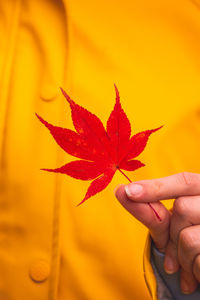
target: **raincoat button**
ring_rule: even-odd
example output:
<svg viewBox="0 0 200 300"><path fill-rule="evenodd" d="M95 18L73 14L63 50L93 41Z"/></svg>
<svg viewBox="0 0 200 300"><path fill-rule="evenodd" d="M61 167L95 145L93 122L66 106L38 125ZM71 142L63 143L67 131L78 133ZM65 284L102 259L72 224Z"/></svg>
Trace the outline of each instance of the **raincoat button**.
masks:
<svg viewBox="0 0 200 300"><path fill-rule="evenodd" d="M30 265L29 274L31 278L34 282L40 283L45 281L48 277L50 272L50 268L48 262L44 260L38 260L34 262Z"/></svg>
<svg viewBox="0 0 200 300"><path fill-rule="evenodd" d="M49 102L55 100L59 94L59 86L51 85L52 84L47 84L45 85L44 85L40 93L40 98L44 101Z"/></svg>

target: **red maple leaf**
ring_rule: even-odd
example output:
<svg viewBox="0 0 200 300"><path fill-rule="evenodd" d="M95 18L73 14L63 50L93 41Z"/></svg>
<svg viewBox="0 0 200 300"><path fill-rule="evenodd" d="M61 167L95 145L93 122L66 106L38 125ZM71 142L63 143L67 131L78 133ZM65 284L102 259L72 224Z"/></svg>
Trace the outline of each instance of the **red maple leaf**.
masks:
<svg viewBox="0 0 200 300"><path fill-rule="evenodd" d="M151 134L162 127L151 130L147 130L136 134L131 137L131 125L125 113L121 107L119 93L115 85L116 97L116 102L107 122L107 128L105 129L101 121L98 117L74 102L61 87L61 91L70 105L73 123L76 131L51 125L37 114L36 114L39 119L48 129L59 146L67 153L82 160L73 161L59 168L53 169L41 169L48 171L66 174L72 177L83 180L90 180L94 179L90 185L83 200L79 204L79 205L92 196L106 188L111 181L117 169L130 181L131 181L122 170L133 171L146 165L135 159L144 149Z"/></svg>

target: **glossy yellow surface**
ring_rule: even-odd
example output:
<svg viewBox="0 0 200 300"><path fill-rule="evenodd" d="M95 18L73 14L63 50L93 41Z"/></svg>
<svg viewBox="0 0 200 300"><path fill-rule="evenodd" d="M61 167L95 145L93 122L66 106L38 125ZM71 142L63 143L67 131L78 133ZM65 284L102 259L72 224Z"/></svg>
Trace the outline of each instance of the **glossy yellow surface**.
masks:
<svg viewBox="0 0 200 300"><path fill-rule="evenodd" d="M122 105L131 122L133 133L165 124L163 129L151 136L150 142L140 158L147 166L128 175L134 180L158 177L181 171L199 172L200 124L199 126L200 72L199 54L200 50L200 2L196 0L191 1L153 0L132 1L128 0L121 1L62 0L9 0L0 2L0 34L1 38L0 57L0 258L0 299L57 300L146 300L150 299L143 276L142 259L147 230L121 207L113 195L113 190L118 183L127 183L121 174L117 174L108 188L79 207L75 207L82 199L90 182L82 182L63 175L44 172L39 168L57 168L73 159L59 148L47 130L35 117L36 112L51 123L72 129L70 110L59 89L61 85L74 100L99 116L105 123L113 107L115 98L113 83L115 82L120 92ZM30 269L34 261L45 261L48 274L42 282L33 281L30 276ZM37 279L41 275L37 264ZM155 292L155 283L152 278L152 288Z"/></svg>

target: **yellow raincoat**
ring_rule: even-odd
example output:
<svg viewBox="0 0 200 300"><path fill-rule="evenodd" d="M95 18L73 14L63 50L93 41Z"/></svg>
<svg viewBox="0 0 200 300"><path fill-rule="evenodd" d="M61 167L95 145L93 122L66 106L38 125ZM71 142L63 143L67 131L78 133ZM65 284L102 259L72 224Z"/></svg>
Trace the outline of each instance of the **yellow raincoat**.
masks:
<svg viewBox="0 0 200 300"><path fill-rule="evenodd" d="M73 159L57 145L47 130L36 118L35 111L51 123L62 127L73 128L68 104L61 94L59 87L63 87L76 102L98 115L105 123L113 107L115 101L114 82L119 88L122 105L132 123L132 133L165 125L163 129L151 136L148 146L139 158L147 166L127 175L136 180L165 176L182 171L199 172L200 120L199 102L200 96L200 0L131 1L51 0L8 0L0 2L0 85L0 296L1 300L130 300L150 299L143 275L143 253L147 232L146 228L125 211L114 197L113 190L118 183L127 183L120 173L116 175L108 188L77 208L76 206L82 199L90 182L79 181L64 175L44 172L39 168L57 168ZM147 284L154 299L156 299L156 284L149 260L149 244L144 255L144 267Z"/></svg>

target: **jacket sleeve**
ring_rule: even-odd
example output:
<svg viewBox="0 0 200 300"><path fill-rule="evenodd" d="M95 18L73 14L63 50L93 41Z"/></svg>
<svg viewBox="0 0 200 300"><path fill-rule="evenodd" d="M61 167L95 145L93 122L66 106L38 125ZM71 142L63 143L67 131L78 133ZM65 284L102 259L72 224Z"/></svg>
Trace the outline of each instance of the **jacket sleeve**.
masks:
<svg viewBox="0 0 200 300"><path fill-rule="evenodd" d="M194 293L187 295L182 293L180 289L180 272L170 275L165 272L163 267L164 255L163 253L159 252L156 248L149 235L148 235L145 247L144 256L144 273L146 282L151 295L153 300L164 300L162 299L169 300L195 300L200 299L200 285Z"/></svg>

